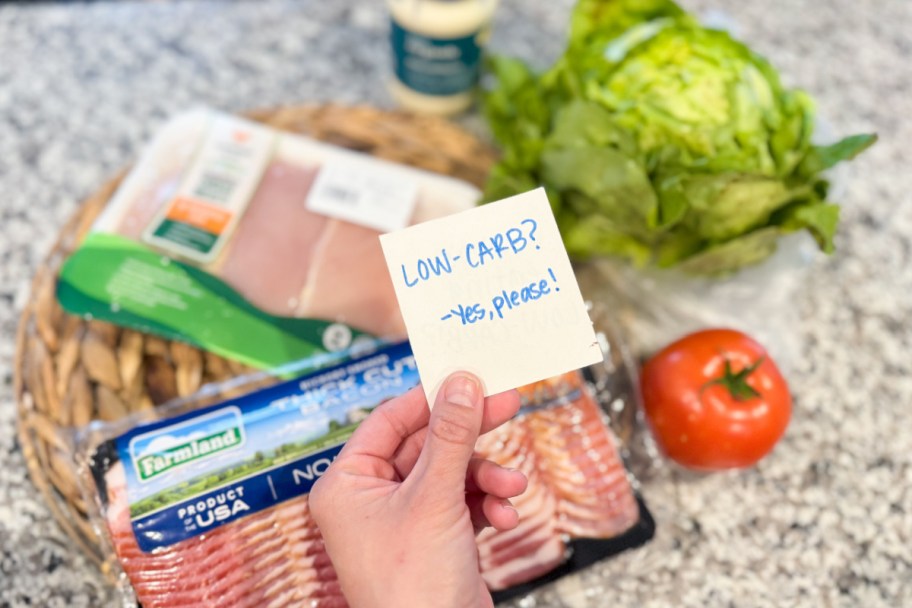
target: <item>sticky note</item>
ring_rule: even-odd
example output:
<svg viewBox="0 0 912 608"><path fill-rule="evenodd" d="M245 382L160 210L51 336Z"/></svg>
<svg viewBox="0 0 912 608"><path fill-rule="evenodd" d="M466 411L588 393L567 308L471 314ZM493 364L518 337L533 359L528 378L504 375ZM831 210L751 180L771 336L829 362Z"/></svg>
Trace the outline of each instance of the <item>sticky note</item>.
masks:
<svg viewBox="0 0 912 608"><path fill-rule="evenodd" d="M452 372L463 370L477 374L484 383L487 396L602 361L603 356L544 189L539 189L379 236L426 394L431 405L443 380Z"/></svg>

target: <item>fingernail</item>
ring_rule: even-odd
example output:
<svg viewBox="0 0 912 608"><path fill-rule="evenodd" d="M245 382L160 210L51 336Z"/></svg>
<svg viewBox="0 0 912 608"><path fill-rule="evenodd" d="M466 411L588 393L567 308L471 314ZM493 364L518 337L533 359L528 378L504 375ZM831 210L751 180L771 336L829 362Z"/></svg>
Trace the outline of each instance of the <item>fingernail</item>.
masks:
<svg viewBox="0 0 912 608"><path fill-rule="evenodd" d="M448 402L461 406L468 407L474 407L479 395L479 386L475 380L466 376L458 375L450 379L447 384L445 391L445 396Z"/></svg>
<svg viewBox="0 0 912 608"><path fill-rule="evenodd" d="M513 512L518 514L517 510L512 504L505 500L501 504L502 508Z"/></svg>

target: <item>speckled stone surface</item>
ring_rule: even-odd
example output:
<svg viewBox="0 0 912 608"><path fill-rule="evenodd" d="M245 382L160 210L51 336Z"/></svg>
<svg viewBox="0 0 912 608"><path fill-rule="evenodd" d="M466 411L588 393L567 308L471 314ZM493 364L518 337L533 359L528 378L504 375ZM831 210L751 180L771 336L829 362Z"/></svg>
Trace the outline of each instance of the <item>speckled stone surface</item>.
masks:
<svg viewBox="0 0 912 608"><path fill-rule="evenodd" d="M736 22L737 33L780 67L786 81L808 89L838 133L876 129L883 139L846 174L838 254L817 264L796 299L804 357L790 377L796 398L794 420L775 454L751 471L707 476L661 470L644 482L644 493L660 523L653 543L553 585L516 606L912 606L912 355L912 120L912 4L904 0L775 0L749 3L736 0L695 0L686 4L698 11L720 11ZM83 196L126 163L169 114L201 102L229 110L318 100L391 105L383 87L387 68L385 15L380 2L267 1L259 2L110 3L0 5L0 407L0 606L99 606L113 603L102 579L66 540L29 482L15 437L11 382L14 332L30 276L62 223ZM569 1L509 0L499 12L494 47L544 66L562 47Z"/></svg>

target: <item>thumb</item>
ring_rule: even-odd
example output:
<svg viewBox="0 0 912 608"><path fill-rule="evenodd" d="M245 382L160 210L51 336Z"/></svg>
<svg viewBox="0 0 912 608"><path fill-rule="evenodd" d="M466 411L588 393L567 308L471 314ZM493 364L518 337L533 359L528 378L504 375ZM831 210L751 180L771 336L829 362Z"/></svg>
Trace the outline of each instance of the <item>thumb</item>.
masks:
<svg viewBox="0 0 912 608"><path fill-rule="evenodd" d="M438 394L430 418L425 444L410 476L431 483L445 493L450 487L461 495L464 491L466 471L473 454L476 441L480 433L484 406L483 392L480 379L466 372L459 372L447 377Z"/></svg>

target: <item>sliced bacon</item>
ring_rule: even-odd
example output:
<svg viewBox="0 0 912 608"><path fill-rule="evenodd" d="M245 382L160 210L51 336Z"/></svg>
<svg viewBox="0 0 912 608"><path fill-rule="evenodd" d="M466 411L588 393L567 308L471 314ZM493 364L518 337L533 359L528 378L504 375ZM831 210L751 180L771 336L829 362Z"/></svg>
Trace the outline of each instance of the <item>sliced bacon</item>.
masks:
<svg viewBox="0 0 912 608"><path fill-rule="evenodd" d="M217 605L235 608L252 608L264 606L315 606L341 608L347 605L318 530L309 515L306 497L296 498L216 528L210 532L150 553L144 553L139 547L134 536L124 489L125 479L121 463L107 473L109 492L108 524L118 557L135 590L138 599L145 608Z"/></svg>
<svg viewBox="0 0 912 608"><path fill-rule="evenodd" d="M476 455L522 471L528 478L527 490L512 501L520 516L520 525L510 531L483 530L477 537L478 557L483 579L492 590L501 590L534 579L552 570L566 560L568 537L611 538L629 529L639 518L639 509L614 439L578 373L570 373L520 389L527 405L554 404L518 417L478 439ZM109 503L106 519L117 554L144 608L217 605L229 608L292 607L343 608L347 605L320 532L311 518L306 496L292 499L152 553L141 552L132 531L122 465L117 463L107 474Z"/></svg>
<svg viewBox="0 0 912 608"><path fill-rule="evenodd" d="M579 373L563 375L549 386L559 386L567 393L578 392L577 398L562 405L535 411L525 417L534 437L534 450L543 456L541 460L545 465L543 472L546 481L559 496L557 525L562 531L575 537L610 538L622 534L638 520L639 512L613 437L602 419L601 410L589 393Z"/></svg>
<svg viewBox="0 0 912 608"><path fill-rule="evenodd" d="M520 556L507 563L487 570L482 570L482 576L490 590L496 591L506 589L515 585L530 581L549 572L561 564L566 558L566 546L561 537L555 536L536 548L535 552Z"/></svg>

